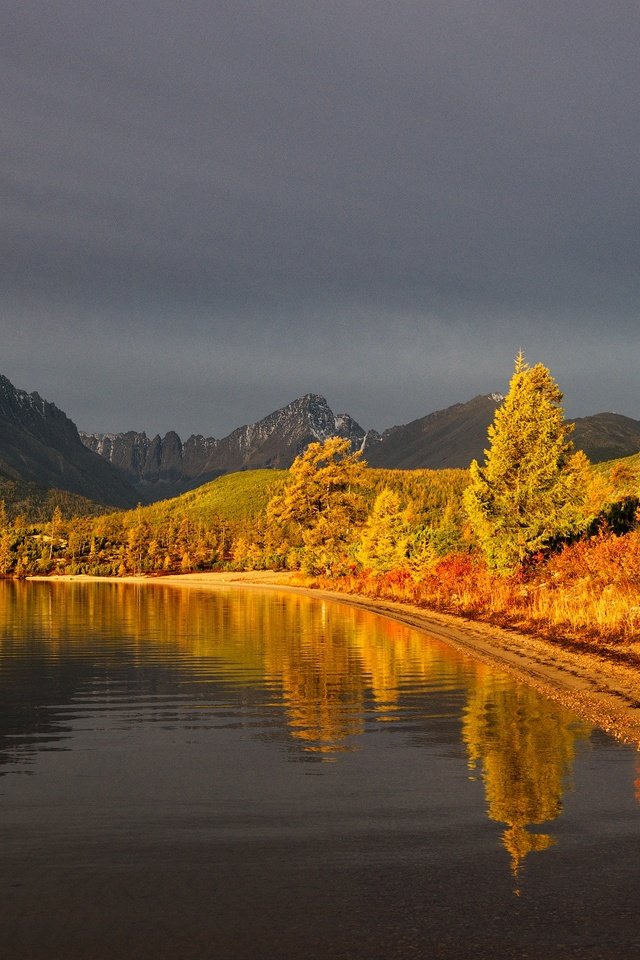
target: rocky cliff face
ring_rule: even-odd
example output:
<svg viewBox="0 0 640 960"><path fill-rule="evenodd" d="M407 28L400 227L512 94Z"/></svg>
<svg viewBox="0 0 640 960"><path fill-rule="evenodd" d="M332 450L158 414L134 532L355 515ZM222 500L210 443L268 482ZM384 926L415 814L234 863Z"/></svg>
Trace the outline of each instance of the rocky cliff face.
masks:
<svg viewBox="0 0 640 960"><path fill-rule="evenodd" d="M32 482L44 488L52 487L77 493L97 502L115 506L133 506L136 502L136 492L118 471L84 446L74 423L52 403L42 399L38 393L28 393L15 387L6 377L0 375L0 472L12 479Z"/></svg>
<svg viewBox="0 0 640 960"><path fill-rule="evenodd" d="M175 495L207 481L220 474L225 470L206 471L206 465L211 453L218 441L200 436L192 436L183 444L178 435L172 430L163 437L158 435L150 439L144 432L131 431L118 434L80 434L81 439L87 448L101 456L121 472L137 489L143 500L149 501Z"/></svg>
<svg viewBox="0 0 640 960"><path fill-rule="evenodd" d="M276 411L258 422L240 427L223 439L206 438L200 435L193 435L184 442L173 432L150 439L145 433L103 434L81 434L82 441L89 449L103 457L120 470L136 487L144 500L152 500L174 495L202 484L223 473L247 469L272 468L287 468L309 443L337 435L349 439L354 449L362 449L368 435L368 443L378 434L368 434L347 414L335 415L323 397L309 394Z"/></svg>

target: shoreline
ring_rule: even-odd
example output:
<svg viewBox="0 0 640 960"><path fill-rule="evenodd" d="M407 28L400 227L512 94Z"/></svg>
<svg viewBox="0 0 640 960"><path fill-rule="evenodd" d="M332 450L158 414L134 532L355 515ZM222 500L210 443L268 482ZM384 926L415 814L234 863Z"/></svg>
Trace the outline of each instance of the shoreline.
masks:
<svg viewBox="0 0 640 960"><path fill-rule="evenodd" d="M562 644L487 623L430 610L402 602L362 597L358 595L308 587L296 581L295 575L286 572L248 571L178 574L159 577L139 576L117 577L97 577L85 575L29 577L29 581L77 583L99 582L152 584L197 588L226 586L281 590L352 605L396 620L445 642L467 655L504 670L618 739L640 745L640 669L630 661L614 660L596 647L588 652L569 649Z"/></svg>

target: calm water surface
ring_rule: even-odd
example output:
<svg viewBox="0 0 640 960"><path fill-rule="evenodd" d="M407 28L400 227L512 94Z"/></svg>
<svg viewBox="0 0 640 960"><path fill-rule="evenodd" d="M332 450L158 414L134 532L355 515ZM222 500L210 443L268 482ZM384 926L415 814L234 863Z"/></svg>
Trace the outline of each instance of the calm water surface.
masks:
<svg viewBox="0 0 640 960"><path fill-rule="evenodd" d="M406 958L617 958L640 958L639 880L640 848L637 754L511 679L401 624L345 605L282 593L229 587L211 591L118 584L0 584L0 956L20 960L101 960L105 958L193 960L398 960Z"/></svg>

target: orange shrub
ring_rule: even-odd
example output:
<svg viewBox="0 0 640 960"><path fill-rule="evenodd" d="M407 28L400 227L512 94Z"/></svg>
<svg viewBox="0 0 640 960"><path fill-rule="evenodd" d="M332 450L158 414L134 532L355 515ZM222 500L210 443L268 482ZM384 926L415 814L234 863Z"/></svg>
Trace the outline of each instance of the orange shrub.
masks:
<svg viewBox="0 0 640 960"><path fill-rule="evenodd" d="M622 536L606 531L593 538L572 544L546 559L541 556L511 576L501 576L488 570L485 561L471 554L450 554L416 578L409 570L399 569L380 574L367 570L343 578L318 580L316 585L372 597L408 602L431 609L453 612L551 636L557 635L608 642L640 640L640 529Z"/></svg>

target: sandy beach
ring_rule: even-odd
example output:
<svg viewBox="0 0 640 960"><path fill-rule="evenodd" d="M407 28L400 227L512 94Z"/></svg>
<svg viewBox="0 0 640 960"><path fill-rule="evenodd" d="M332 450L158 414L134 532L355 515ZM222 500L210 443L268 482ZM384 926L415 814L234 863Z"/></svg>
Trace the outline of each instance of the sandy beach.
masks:
<svg viewBox="0 0 640 960"><path fill-rule="evenodd" d="M313 589L299 584L293 574L267 571L180 574L158 578L143 577L105 578L84 576L36 577L29 579L65 582L113 581L200 589L227 586L293 591L311 596L329 598L337 602L358 606L399 621L442 640L476 658L501 668L620 739L640 745L640 664L634 654L621 651L619 655L595 645L587 650L577 649L575 644L548 641L489 624L428 610L408 604L360 597L331 591Z"/></svg>

